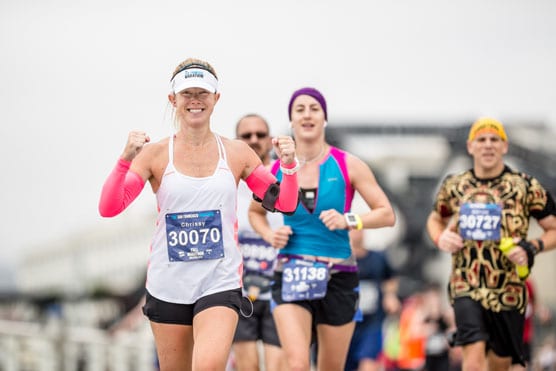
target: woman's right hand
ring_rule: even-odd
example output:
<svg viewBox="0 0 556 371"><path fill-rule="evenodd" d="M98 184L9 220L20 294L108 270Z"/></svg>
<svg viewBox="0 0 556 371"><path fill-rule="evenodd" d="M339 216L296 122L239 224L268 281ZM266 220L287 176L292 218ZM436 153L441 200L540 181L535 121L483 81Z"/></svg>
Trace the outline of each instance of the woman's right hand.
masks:
<svg viewBox="0 0 556 371"><path fill-rule="evenodd" d="M272 246L275 248L280 249L285 247L289 240L289 237L292 233L291 226L284 225L275 230L270 233L265 240Z"/></svg>
<svg viewBox="0 0 556 371"><path fill-rule="evenodd" d="M121 158L128 161L132 161L140 152L143 147L146 143L150 142L150 138L145 132L141 131L131 131L128 135L128 140L121 156Z"/></svg>

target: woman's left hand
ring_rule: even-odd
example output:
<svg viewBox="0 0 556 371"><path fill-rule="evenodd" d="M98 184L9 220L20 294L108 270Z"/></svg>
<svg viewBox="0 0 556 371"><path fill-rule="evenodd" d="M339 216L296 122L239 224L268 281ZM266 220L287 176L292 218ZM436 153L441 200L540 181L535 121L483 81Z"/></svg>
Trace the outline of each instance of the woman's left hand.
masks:
<svg viewBox="0 0 556 371"><path fill-rule="evenodd" d="M325 210L320 213L319 218L328 229L330 230L347 229L348 225L344 215L340 213L334 209L328 209L330 210Z"/></svg>
<svg viewBox="0 0 556 371"><path fill-rule="evenodd" d="M291 136L279 136L272 139L274 150L279 159L281 163L286 165L290 164L295 161L295 143Z"/></svg>

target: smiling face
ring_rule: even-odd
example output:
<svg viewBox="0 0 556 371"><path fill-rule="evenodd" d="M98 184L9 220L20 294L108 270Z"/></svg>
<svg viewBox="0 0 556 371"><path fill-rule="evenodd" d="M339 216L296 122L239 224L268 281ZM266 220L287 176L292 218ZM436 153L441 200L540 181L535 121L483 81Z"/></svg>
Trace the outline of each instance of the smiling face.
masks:
<svg viewBox="0 0 556 371"><path fill-rule="evenodd" d="M210 122L209 121L215 105L219 98L219 93L213 93L201 88L188 88L177 93L169 95L169 99L176 110L176 117L181 126L183 124L192 125L197 125Z"/></svg>
<svg viewBox="0 0 556 371"><path fill-rule="evenodd" d="M308 95L299 95L293 102L291 110L291 124L295 138L298 139L310 139L324 136L325 114L319 102L314 98Z"/></svg>
<svg viewBox="0 0 556 371"><path fill-rule="evenodd" d="M504 163L503 156L508 152L508 142L504 140L497 134L487 132L487 133L477 135L473 140L467 142L467 148L468 152L473 158L475 175L481 178L492 178L500 175L504 168Z"/></svg>

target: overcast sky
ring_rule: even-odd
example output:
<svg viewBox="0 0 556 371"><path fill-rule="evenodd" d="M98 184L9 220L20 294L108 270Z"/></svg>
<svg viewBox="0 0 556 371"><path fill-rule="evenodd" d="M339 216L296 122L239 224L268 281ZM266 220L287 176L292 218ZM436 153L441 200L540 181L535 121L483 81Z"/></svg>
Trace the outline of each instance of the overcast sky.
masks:
<svg viewBox="0 0 556 371"><path fill-rule="evenodd" d="M213 115L213 130L231 137L236 120L246 112L258 112L269 119L274 133L285 132L288 125L286 109L290 93L301 86L316 86L328 99L330 125L352 122L436 122L440 125L489 113L503 119L541 120L556 128L556 2L552 0L520 1L511 0L431 1L332 1L326 0L234 1L54 0L0 0L0 132L3 144L0 148L2 177L0 239L0 264L7 265L48 242L111 222L98 217L97 204L101 186L123 148L129 130L144 129L156 140L172 133L166 97L169 77L176 65L189 56L211 61L219 76L222 95ZM148 185L133 208L154 208L154 198Z"/></svg>

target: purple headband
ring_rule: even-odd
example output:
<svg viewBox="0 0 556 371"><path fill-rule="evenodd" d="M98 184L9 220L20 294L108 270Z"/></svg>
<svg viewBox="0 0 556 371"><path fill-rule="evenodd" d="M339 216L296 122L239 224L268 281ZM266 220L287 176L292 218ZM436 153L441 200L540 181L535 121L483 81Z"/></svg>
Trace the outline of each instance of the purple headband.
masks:
<svg viewBox="0 0 556 371"><path fill-rule="evenodd" d="M298 96L303 95L307 95L312 97L316 99L319 103L324 112L325 120L327 120L327 109L326 102L324 97L317 89L309 87L305 87L298 90L293 93L290 99L288 107L288 115L291 122L291 113L292 105L294 101Z"/></svg>

